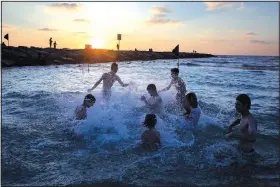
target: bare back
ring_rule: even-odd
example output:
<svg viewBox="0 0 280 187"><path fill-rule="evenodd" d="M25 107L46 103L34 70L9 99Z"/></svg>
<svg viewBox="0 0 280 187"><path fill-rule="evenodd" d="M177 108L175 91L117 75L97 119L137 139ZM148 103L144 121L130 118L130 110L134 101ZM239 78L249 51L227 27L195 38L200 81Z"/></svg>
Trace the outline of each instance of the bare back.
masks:
<svg viewBox="0 0 280 187"><path fill-rule="evenodd" d="M86 108L82 105L80 106L78 106L75 111L75 114L76 120L82 120L87 118L87 112Z"/></svg>
<svg viewBox="0 0 280 187"><path fill-rule="evenodd" d="M160 133L155 129L150 129L148 130L147 130L143 133L141 137L142 143L142 144L144 148L153 149L157 148L157 147L160 143Z"/></svg>

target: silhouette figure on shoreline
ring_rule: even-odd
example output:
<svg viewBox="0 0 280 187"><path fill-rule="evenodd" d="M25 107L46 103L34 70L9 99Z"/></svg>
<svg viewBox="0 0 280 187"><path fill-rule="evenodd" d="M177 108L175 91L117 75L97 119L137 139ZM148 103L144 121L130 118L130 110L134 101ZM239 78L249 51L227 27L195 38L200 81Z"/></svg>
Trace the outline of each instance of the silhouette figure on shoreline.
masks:
<svg viewBox="0 0 280 187"><path fill-rule="evenodd" d="M57 44L55 40L54 45L54 49L56 49Z"/></svg>
<svg viewBox="0 0 280 187"><path fill-rule="evenodd" d="M52 46L52 36L49 40L50 49Z"/></svg>
<svg viewBox="0 0 280 187"><path fill-rule="evenodd" d="M119 52L119 44L117 44L117 49Z"/></svg>

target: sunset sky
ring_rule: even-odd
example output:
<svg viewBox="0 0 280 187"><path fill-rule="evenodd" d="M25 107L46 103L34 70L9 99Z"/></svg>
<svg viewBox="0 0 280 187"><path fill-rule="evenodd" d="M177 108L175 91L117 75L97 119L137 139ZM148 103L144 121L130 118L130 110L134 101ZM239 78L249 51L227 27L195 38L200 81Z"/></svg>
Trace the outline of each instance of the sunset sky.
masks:
<svg viewBox="0 0 280 187"><path fill-rule="evenodd" d="M180 44L180 51L189 52L194 51L219 55L279 55L279 3L275 2L121 2L73 2L69 3L65 2L2 2L2 40L7 44L3 37L6 33L9 33L10 39L10 45L17 46L27 46L48 47L50 37L57 42L59 48L84 48L85 44L91 44L97 48L115 49L117 42L117 34L122 33L121 49L126 50L147 50L152 47L154 51L170 51L178 44Z"/></svg>

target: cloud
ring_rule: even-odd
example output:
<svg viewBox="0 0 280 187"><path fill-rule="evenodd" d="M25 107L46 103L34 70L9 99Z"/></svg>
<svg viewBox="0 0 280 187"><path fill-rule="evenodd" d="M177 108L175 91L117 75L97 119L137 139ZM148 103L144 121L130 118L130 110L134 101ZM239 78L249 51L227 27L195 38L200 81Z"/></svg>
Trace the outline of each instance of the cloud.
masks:
<svg viewBox="0 0 280 187"><path fill-rule="evenodd" d="M72 34L77 35L84 35L88 33L84 32L75 32Z"/></svg>
<svg viewBox="0 0 280 187"><path fill-rule="evenodd" d="M41 31L58 31L56 29L44 28L40 29L37 30Z"/></svg>
<svg viewBox="0 0 280 187"><path fill-rule="evenodd" d="M85 23L89 24L90 22L90 20L82 19L75 19L73 20L74 22Z"/></svg>
<svg viewBox="0 0 280 187"><path fill-rule="evenodd" d="M209 37L205 38L202 38L204 36L200 37L200 39L201 37L200 41L208 43L211 42L219 43L232 42L233 40L224 39L220 38L207 38Z"/></svg>
<svg viewBox="0 0 280 187"><path fill-rule="evenodd" d="M2 27L2 29L8 30L12 30L16 29L16 27L11 25L3 24Z"/></svg>
<svg viewBox="0 0 280 187"><path fill-rule="evenodd" d="M90 35L86 32L74 32L73 35L75 36L88 37L93 37Z"/></svg>
<svg viewBox="0 0 280 187"><path fill-rule="evenodd" d="M76 34L86 34L86 32L73 32Z"/></svg>
<svg viewBox="0 0 280 187"><path fill-rule="evenodd" d="M75 11L81 8L82 5L81 4L73 3L54 3L56 4L47 5L48 8L53 9L57 9L61 10L62 9L66 10Z"/></svg>
<svg viewBox="0 0 280 187"><path fill-rule="evenodd" d="M215 9L229 8L233 7L233 3L231 2L204 2L207 7L207 10L210 11L217 10Z"/></svg>
<svg viewBox="0 0 280 187"><path fill-rule="evenodd" d="M251 32L245 34L251 36L257 35L257 33Z"/></svg>
<svg viewBox="0 0 280 187"><path fill-rule="evenodd" d="M210 11L219 10L217 9L231 8L235 7L237 10L241 10L245 8L245 6L244 2L239 3L235 2L204 2L207 7L207 10Z"/></svg>
<svg viewBox="0 0 280 187"><path fill-rule="evenodd" d="M171 12L171 11L168 6L164 5L166 6L156 6L152 7L152 13L157 14L166 14Z"/></svg>
<svg viewBox="0 0 280 187"><path fill-rule="evenodd" d="M152 8L152 12L153 14L147 22L148 24L157 25L177 25L182 24L182 22L178 20L175 20L168 18L168 13L169 13L173 12L168 8L170 7L164 6L155 6L153 7Z"/></svg>
<svg viewBox="0 0 280 187"><path fill-rule="evenodd" d="M267 41L261 40L252 40L249 42L256 44L264 44L265 45L270 44L272 43Z"/></svg>
<svg viewBox="0 0 280 187"><path fill-rule="evenodd" d="M158 18L157 16L153 16L150 20L147 21L148 24L159 25L177 25L182 24L182 22L177 20L168 19L164 18Z"/></svg>

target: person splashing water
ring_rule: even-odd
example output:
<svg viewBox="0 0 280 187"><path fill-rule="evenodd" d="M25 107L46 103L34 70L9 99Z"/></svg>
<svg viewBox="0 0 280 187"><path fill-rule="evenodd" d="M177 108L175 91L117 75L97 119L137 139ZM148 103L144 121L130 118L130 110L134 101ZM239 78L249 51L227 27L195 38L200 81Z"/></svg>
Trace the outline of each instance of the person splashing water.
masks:
<svg viewBox="0 0 280 187"><path fill-rule="evenodd" d="M160 92L166 91L170 89L172 85L174 85L177 91L176 98L177 103L183 105L185 96L186 91L187 92L185 83L184 82L179 76L179 70L178 68L175 68L171 69L171 75L172 79L169 85L165 88L159 91Z"/></svg>
<svg viewBox="0 0 280 187"><path fill-rule="evenodd" d="M177 130L178 133L182 133L181 132L189 129L190 130L196 130L197 128L197 124L200 118L201 113L201 109L198 107L198 103L196 94L192 92L190 92L185 96L184 105L183 103L184 107L185 111L186 111L184 115L185 119L185 123L181 126L181 128Z"/></svg>
<svg viewBox="0 0 280 187"><path fill-rule="evenodd" d="M255 154L254 144L256 140L257 134L257 122L255 118L250 112L251 104L251 100L249 96L245 94L240 94L236 99L235 107L237 111L237 112L241 114L241 118L238 119L233 122L229 127L228 133L226 135L226 139L233 138L239 139L239 150L243 156L251 156ZM237 133L233 132L233 128L238 125L239 125L239 133Z"/></svg>
<svg viewBox="0 0 280 187"><path fill-rule="evenodd" d="M160 138L160 133L155 128L157 122L156 115L154 114L147 114L145 118L145 120L143 125L148 128L141 136L141 143L142 147L146 150L154 151L158 149L161 143Z"/></svg>
<svg viewBox="0 0 280 187"><path fill-rule="evenodd" d="M109 100L111 95L111 89L115 81L117 81L124 87L128 86L130 84L124 84L118 75L116 74L118 70L118 64L114 62L111 66L111 72L107 73L104 73L101 77L94 85L91 89L88 89L88 92L90 92L94 89L103 81L103 89L102 91L103 97L105 100Z"/></svg>
<svg viewBox="0 0 280 187"><path fill-rule="evenodd" d="M85 96L83 104L79 106L75 109L75 116L76 120L83 120L87 118L87 108L89 108L93 106L96 101L95 97L91 94L89 94Z"/></svg>
<svg viewBox="0 0 280 187"><path fill-rule="evenodd" d="M158 94L156 87L154 84L149 84L147 87L147 91L148 91L151 97L147 100L144 95L141 98L141 100L144 101L144 102L148 108L150 114L157 114L155 113L160 114L162 111L162 99Z"/></svg>

